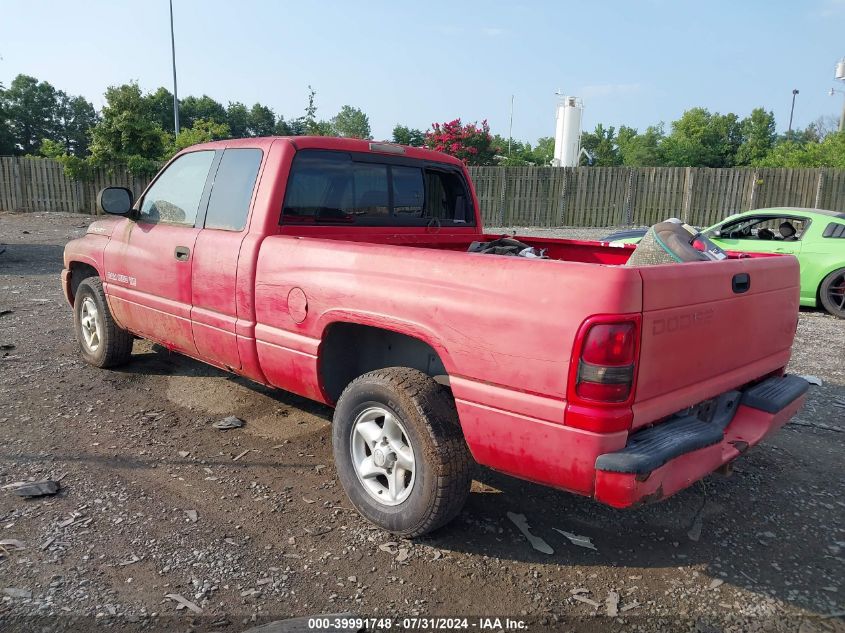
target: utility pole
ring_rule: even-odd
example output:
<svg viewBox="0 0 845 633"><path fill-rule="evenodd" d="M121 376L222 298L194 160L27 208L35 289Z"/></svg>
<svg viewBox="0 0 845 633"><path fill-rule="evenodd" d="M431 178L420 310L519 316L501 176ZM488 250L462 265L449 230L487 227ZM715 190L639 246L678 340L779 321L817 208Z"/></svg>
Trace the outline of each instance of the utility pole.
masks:
<svg viewBox="0 0 845 633"><path fill-rule="evenodd" d="M173 80L173 103L174 115L175 135L178 137L180 131L179 116L179 105L177 91L177 80L175 56L175 42L173 16L173 4L172 0L169 0L170 10L170 20L171 40L172 58Z"/></svg>
<svg viewBox="0 0 845 633"><path fill-rule="evenodd" d="M835 67L835 79L845 82L845 58L842 58ZM840 117L839 132L845 131L845 101L843 101L843 109ZM842 92L831 89L831 97L836 92Z"/></svg>
<svg viewBox="0 0 845 633"><path fill-rule="evenodd" d="M791 139L792 137L792 129L795 101L796 97L799 93L799 89L792 89L792 102L790 114L788 130L787 137Z"/></svg>
<svg viewBox="0 0 845 633"><path fill-rule="evenodd" d="M508 158L511 154L512 134L513 115L514 101L514 97L513 93L511 97L510 118L509 127L508 150Z"/></svg>

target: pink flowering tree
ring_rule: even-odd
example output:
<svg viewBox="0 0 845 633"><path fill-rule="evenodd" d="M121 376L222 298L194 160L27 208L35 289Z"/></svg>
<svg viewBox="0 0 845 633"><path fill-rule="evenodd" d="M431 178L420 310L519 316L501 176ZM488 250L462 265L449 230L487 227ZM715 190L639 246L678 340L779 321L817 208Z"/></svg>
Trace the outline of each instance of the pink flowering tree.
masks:
<svg viewBox="0 0 845 633"><path fill-rule="evenodd" d="M468 165L494 165L494 155L501 150L494 143L487 120L483 120L480 128L474 123L463 124L459 118L449 122L432 124L432 129L427 132L425 138L425 143L428 148L448 154L458 158Z"/></svg>

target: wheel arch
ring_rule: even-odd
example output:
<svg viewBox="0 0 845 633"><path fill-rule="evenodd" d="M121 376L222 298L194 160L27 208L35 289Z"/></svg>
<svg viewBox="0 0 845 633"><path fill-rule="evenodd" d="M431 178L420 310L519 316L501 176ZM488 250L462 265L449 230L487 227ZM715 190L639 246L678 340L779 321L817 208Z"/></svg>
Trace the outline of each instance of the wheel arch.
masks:
<svg viewBox="0 0 845 633"><path fill-rule="evenodd" d="M320 387L328 402L335 403L347 385L362 374L389 367L407 367L418 370L434 378L442 384L448 384L449 369L451 361L440 345L430 337L423 335L417 330L409 330L394 323L375 324L353 320L338 319L327 323L323 330L318 355L318 378Z"/></svg>
<svg viewBox="0 0 845 633"><path fill-rule="evenodd" d="M68 279L66 292L69 303L74 306L75 297L79 286L84 279L92 277L102 277L97 268L90 262L77 259L68 262L68 268L70 272Z"/></svg>

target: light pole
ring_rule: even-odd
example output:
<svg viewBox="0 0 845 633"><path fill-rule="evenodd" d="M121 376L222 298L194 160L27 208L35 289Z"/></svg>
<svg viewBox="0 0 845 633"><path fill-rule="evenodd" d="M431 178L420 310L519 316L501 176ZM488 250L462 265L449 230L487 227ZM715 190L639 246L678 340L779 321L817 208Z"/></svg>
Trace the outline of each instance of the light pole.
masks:
<svg viewBox="0 0 845 633"><path fill-rule="evenodd" d="M794 110L796 97L799 93L799 89L792 89L792 102L790 114L788 130L787 137L791 139L792 135L792 129Z"/></svg>
<svg viewBox="0 0 845 633"><path fill-rule="evenodd" d="M508 151L508 156L509 158L511 153L512 135L513 114L514 100L514 95L512 95L511 98L509 125Z"/></svg>
<svg viewBox="0 0 845 633"><path fill-rule="evenodd" d="M173 16L173 5L172 0L169 1L170 9L170 20L171 40L172 58L173 80L173 103L174 115L175 135L178 137L180 131L179 116L179 110L177 90L177 81L175 55L175 42Z"/></svg>

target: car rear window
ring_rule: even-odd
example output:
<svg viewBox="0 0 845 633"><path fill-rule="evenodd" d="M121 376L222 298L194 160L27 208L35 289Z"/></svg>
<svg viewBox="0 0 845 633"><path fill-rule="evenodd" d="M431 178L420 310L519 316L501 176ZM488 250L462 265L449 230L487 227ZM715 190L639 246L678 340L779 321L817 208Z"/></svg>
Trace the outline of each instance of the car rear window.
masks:
<svg viewBox="0 0 845 633"><path fill-rule="evenodd" d="M301 150L295 156L288 181L280 224L347 224L367 226L426 226L430 225L459 226L474 224L467 187L460 170L449 166L382 157L372 154L317 150Z"/></svg>

